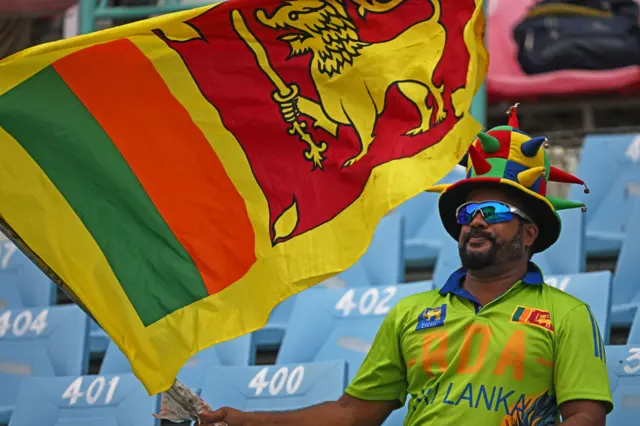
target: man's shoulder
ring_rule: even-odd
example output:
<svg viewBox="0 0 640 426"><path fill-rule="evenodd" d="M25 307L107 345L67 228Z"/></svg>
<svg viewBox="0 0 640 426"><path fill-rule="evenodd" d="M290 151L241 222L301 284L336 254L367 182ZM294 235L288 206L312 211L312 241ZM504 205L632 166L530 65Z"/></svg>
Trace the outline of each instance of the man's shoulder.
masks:
<svg viewBox="0 0 640 426"><path fill-rule="evenodd" d="M579 298L553 286L543 283L541 285L541 289L553 311L553 315L556 322L562 321L565 316L575 309L583 306L587 306L587 304Z"/></svg>
<svg viewBox="0 0 640 426"><path fill-rule="evenodd" d="M442 306L446 301L446 296L444 296L439 293L439 289L434 289L410 295L401 299L397 304L395 308L397 312L397 316L405 318L413 318L414 315L429 308L435 309Z"/></svg>

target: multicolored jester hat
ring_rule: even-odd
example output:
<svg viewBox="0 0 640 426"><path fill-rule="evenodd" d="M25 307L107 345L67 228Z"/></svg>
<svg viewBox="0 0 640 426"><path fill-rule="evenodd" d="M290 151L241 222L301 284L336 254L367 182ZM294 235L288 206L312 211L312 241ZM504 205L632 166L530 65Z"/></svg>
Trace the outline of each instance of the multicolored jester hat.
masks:
<svg viewBox="0 0 640 426"><path fill-rule="evenodd" d="M549 247L558 239L561 229L561 220L557 211L566 209L579 208L586 212L586 207L583 203L561 199L546 194L548 181L585 185L585 193L589 193L589 189L581 179L550 165L549 157L544 148L548 147L547 137L541 136L532 138L520 129L516 112L517 104L508 109L508 125L495 127L488 131L480 133L463 158L461 164L467 168L467 178L453 184L442 184L431 187L428 191L441 193L439 201L439 209L445 228L453 238L457 239L460 233L460 226L456 221L454 212L466 199L469 193L477 187L491 185L508 186L520 191L527 196L527 201L531 207L532 218L540 227L540 233L533 247L533 252L541 252Z"/></svg>

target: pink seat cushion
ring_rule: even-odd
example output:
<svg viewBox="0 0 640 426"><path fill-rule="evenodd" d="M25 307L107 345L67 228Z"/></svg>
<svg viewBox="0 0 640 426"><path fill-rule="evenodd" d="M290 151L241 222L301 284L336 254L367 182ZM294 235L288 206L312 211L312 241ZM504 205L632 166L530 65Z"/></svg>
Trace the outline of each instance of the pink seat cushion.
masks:
<svg viewBox="0 0 640 426"><path fill-rule="evenodd" d="M526 75L522 70L517 60L517 48L512 31L525 16L536 0L488 0L487 21L487 40L490 59L488 75L486 81L488 94L490 102L505 100L518 100L557 95L598 93L640 90L640 66L633 66L610 70L597 71L579 70L564 70L535 75Z"/></svg>

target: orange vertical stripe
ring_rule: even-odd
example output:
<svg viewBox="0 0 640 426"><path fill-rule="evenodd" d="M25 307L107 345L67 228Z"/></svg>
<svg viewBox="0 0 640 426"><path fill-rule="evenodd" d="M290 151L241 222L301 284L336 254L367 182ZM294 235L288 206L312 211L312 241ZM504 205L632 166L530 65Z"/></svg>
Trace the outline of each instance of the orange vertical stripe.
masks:
<svg viewBox="0 0 640 426"><path fill-rule="evenodd" d="M524 377L525 361L526 339L526 334L524 330L515 330L506 343L502 352L499 357L496 367L493 372L494 375L501 376L504 374L508 367L513 367L513 376L515 380L521 381Z"/></svg>
<svg viewBox="0 0 640 426"><path fill-rule="evenodd" d="M172 95L150 60L129 40L121 39L79 51L56 62L53 66L100 124L126 160L169 227L189 254L197 267L210 294L221 291L242 277L255 261L254 234L244 201L229 178L220 160L186 110Z"/></svg>
<svg viewBox="0 0 640 426"><path fill-rule="evenodd" d="M437 376L437 374L444 372L448 367L447 353L448 351L448 333L445 331L434 331L425 334L424 336L421 362L423 370L427 376ZM434 371L433 367L437 366L438 370Z"/></svg>

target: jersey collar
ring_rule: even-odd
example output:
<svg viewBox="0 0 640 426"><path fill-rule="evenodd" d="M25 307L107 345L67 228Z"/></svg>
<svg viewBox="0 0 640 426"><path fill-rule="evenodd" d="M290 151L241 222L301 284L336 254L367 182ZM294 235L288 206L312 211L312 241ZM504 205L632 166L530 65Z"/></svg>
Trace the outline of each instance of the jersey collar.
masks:
<svg viewBox="0 0 640 426"><path fill-rule="evenodd" d="M460 268L451 275L439 292L442 296L449 293L457 293L462 289L461 287L462 279L466 276L467 272L465 268ZM528 262L527 272L525 275L520 281L529 285L539 285L544 283L544 279L542 273L537 265L532 262Z"/></svg>

